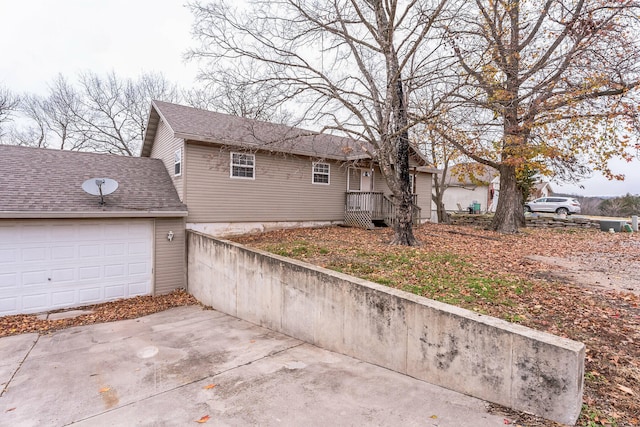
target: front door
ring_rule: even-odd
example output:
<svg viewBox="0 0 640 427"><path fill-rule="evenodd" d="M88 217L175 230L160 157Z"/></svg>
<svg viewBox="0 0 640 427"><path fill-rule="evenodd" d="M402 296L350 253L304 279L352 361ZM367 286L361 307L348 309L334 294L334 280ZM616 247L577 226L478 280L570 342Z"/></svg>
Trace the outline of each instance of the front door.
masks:
<svg viewBox="0 0 640 427"><path fill-rule="evenodd" d="M368 169L361 169L361 181L360 185L361 191L366 192L373 192L373 171Z"/></svg>

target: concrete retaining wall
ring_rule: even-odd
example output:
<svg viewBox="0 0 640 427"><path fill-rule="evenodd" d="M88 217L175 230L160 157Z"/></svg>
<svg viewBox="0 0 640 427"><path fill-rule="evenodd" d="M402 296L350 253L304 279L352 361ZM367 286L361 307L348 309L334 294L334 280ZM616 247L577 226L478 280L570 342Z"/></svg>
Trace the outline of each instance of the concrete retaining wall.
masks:
<svg viewBox="0 0 640 427"><path fill-rule="evenodd" d="M585 346L581 343L558 337L339 273L193 232L188 232L188 290L201 302L223 312L336 352L344 354L453 390L563 423L573 424L579 416L582 402Z"/></svg>

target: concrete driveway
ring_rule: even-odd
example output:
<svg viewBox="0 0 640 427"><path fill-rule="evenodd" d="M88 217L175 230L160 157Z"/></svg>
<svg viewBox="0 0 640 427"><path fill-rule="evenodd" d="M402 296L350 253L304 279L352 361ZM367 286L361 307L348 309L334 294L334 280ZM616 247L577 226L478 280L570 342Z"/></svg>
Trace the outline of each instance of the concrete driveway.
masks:
<svg viewBox="0 0 640 427"><path fill-rule="evenodd" d="M210 418L202 425L221 426L351 426L374 425L397 426L504 426L504 418L486 413L486 403L349 357L330 352L215 311L189 305L137 319L67 329L48 335L27 334L0 338L0 426L61 426L69 424L99 426L193 426L206 415Z"/></svg>

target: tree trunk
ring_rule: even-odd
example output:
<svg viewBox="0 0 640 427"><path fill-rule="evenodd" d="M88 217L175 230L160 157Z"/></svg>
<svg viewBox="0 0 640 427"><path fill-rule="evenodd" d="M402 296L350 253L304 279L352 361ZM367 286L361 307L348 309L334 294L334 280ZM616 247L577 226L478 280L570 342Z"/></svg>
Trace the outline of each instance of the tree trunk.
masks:
<svg viewBox="0 0 640 427"><path fill-rule="evenodd" d="M436 202L436 206L437 218L438 223L446 224L450 224L451 223L451 219L449 214L446 210L444 203L440 200L439 202Z"/></svg>
<svg viewBox="0 0 640 427"><path fill-rule="evenodd" d="M437 219L438 223L449 224L451 220L450 216L446 210L443 200L444 192L446 189L444 186L444 182L447 168L445 167L444 171L442 175L442 182L440 182L438 178L434 179L433 193L431 198L436 206Z"/></svg>
<svg viewBox="0 0 640 427"><path fill-rule="evenodd" d="M519 228L525 226L524 209L523 204L522 195L517 186L515 166L501 165L499 170L500 174L500 191L495 215L491 224L491 229L498 232L511 234L517 233Z"/></svg>
<svg viewBox="0 0 640 427"><path fill-rule="evenodd" d="M411 192L409 162L409 157L410 147L407 126L408 121L406 108L404 102L404 95L403 82L398 72L396 84L395 85L396 93L393 110L395 130L397 142L395 172L399 181L400 199L400 203L396 211L395 235L392 244L400 245L413 246L420 245L419 241L415 237L413 231L413 198ZM395 65L397 70L397 58L394 57Z"/></svg>

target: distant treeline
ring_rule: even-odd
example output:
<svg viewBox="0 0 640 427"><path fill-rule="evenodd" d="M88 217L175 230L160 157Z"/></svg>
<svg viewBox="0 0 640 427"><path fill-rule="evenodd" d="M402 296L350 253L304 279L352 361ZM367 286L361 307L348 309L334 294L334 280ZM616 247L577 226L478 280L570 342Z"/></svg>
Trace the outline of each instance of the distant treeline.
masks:
<svg viewBox="0 0 640 427"><path fill-rule="evenodd" d="M579 201L581 205L581 213L586 215L620 216L625 217L635 215L640 215L640 195L634 195L628 194L624 196L615 197L595 196L581 196L562 194L564 196L572 197Z"/></svg>

